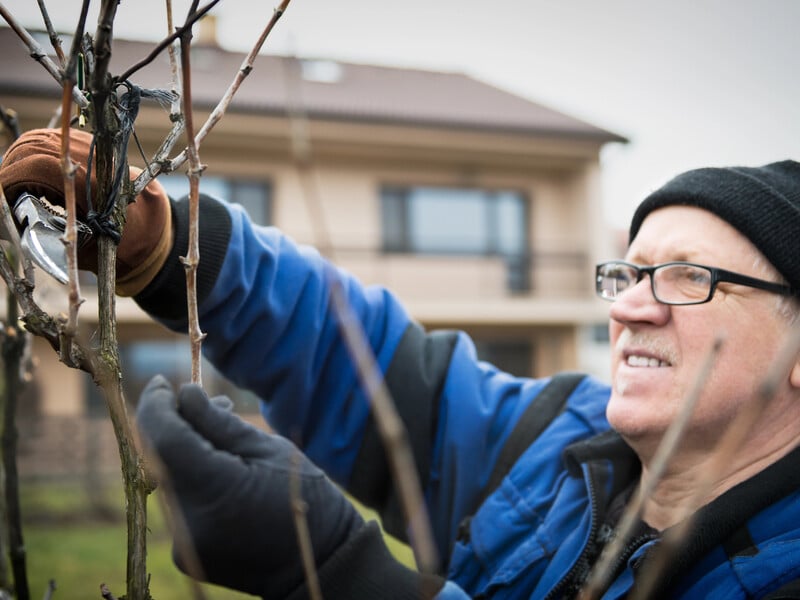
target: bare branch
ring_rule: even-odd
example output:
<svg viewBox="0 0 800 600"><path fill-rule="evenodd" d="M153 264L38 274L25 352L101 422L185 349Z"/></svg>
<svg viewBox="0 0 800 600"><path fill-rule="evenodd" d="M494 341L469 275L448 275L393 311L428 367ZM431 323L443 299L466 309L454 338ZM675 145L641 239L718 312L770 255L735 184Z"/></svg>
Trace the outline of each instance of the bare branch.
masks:
<svg viewBox="0 0 800 600"><path fill-rule="evenodd" d="M711 488L728 466L730 460L760 417L764 404L770 400L775 393L779 382L785 379L800 352L800 324L794 326L784 345L758 389L756 398L745 404L713 449L711 459L703 473L702 479L698 481L691 502L685 507L683 515L677 524L666 531L652 559L647 564L639 584L633 590L631 596L632 600L644 600L651 597L654 589L659 583L662 575L693 529L697 516L697 510L703 505Z"/></svg>
<svg viewBox="0 0 800 600"><path fill-rule="evenodd" d="M60 69L47 55L38 42L29 34L27 30L18 23L2 4L0 4L0 14L6 22L15 32L30 50L30 55L46 69L56 81L60 84L62 79ZM82 108L89 107L89 102L82 92L76 88L72 88L73 100Z"/></svg>
<svg viewBox="0 0 800 600"><path fill-rule="evenodd" d="M274 10L273 15L254 46L243 62L233 81L223 97L214 109L194 139L196 144L200 145L213 128L223 117L235 94L246 77L252 72L255 59L269 34L285 11L289 4L290 0L283 0L279 6ZM188 158L188 150L185 150L166 165L159 164L159 171L152 175L148 169L138 177L134 188L137 193L143 189L151 179L161 172L171 172L176 170L184 164Z"/></svg>
<svg viewBox="0 0 800 600"><path fill-rule="evenodd" d="M374 418L384 444L406 521L409 525L411 542L418 568L424 573L437 573L439 563L420 484L405 428L397 412L378 365L370 348L364 332L347 301L340 280L333 272L329 272L328 280L330 285L332 306L339 322L340 329L366 395L370 401Z"/></svg>
<svg viewBox="0 0 800 600"><path fill-rule="evenodd" d="M63 352L72 348L72 339L77 334L78 316L78 310L83 301L81 297L78 276L77 251L77 233L75 187L74 182L75 168L70 159L69 146L70 141L69 128L69 117L71 102L69 91L69 84L67 80L62 98L62 109L61 164L63 176L63 184L67 221L65 232L62 240L65 246L67 260L69 317L63 332L68 339L62 340L61 345L62 355L60 360L73 367L72 356Z"/></svg>
<svg viewBox="0 0 800 600"><path fill-rule="evenodd" d="M67 260L69 317L63 334L73 339L77 331L79 306L83 303L80 292L78 273L77 246L77 230L75 188L75 169L70 158L70 136L71 92L77 80L76 72L83 33L88 12L89 0L84 0L68 61L63 76L61 143L61 165L63 176L64 201L67 216L65 232L63 238ZM71 339L62 340L62 352L72 347ZM62 355L62 362L72 365L72 356Z"/></svg>
<svg viewBox="0 0 800 600"><path fill-rule="evenodd" d="M179 504L167 470L157 453L148 448L147 444L143 444L144 455L147 462L148 478L153 488L158 484L158 493L154 495L159 501L167 528L172 536L175 555L186 570L195 600L205 600L206 596L198 582L206 579L192 540L189 529Z"/></svg>
<svg viewBox="0 0 800 600"><path fill-rule="evenodd" d="M0 185L0 225L11 239L17 254L22 258L24 275L19 278L16 268L9 261L5 252L0 252L0 276L5 282L9 290L13 294L23 313L21 319L25 324L27 330L47 340L53 349L60 355L60 340L61 336L60 327L56 320L39 307L33 297L33 268L20 249L19 238L2 188ZM88 353L76 343L69 351L69 355L73 358L74 366L94 376L95 366Z"/></svg>
<svg viewBox="0 0 800 600"><path fill-rule="evenodd" d="M168 47L168 51L172 77L172 100L170 108L170 120L173 124L171 130L164 138L156 153L133 183L133 193L137 194L160 173L169 171L164 167L167 163L166 159L181 136L185 128L185 121L182 111L182 95L180 71L180 64L176 56L176 47L174 40ZM166 0L167 26L168 32L173 29L172 10L171 0Z"/></svg>
<svg viewBox="0 0 800 600"><path fill-rule="evenodd" d="M299 450L293 453L289 484L290 502L306 581L311 600L322 600L322 595L315 563L312 543L308 526L307 516L308 506L302 497L301 490L300 467L302 456Z"/></svg>
<svg viewBox="0 0 800 600"><path fill-rule="evenodd" d="M308 120L303 109L303 99L295 75L290 69L299 68L299 62L293 58L288 64L288 68L284 71L288 105L288 111L291 139L291 150L298 173L304 197L309 205L309 216L314 234L315 245L323 255L333 258L333 245L327 230L321 198L320 187L314 167L309 130Z"/></svg>
<svg viewBox="0 0 800 600"><path fill-rule="evenodd" d="M101 583L100 588L101 593L101 597L105 600L116 600L116 598L105 583Z"/></svg>
<svg viewBox="0 0 800 600"><path fill-rule="evenodd" d="M55 580L51 579L47 583L47 588L43 597L43 600L51 600L56 589L56 585Z"/></svg>
<svg viewBox="0 0 800 600"><path fill-rule="evenodd" d="M199 132L197 142L200 143L223 116L232 99L244 80L252 71L255 60L267 38L289 5L290 0L283 0L279 6L274 11L272 17L243 63L232 83ZM173 168L177 168L178 158L173 161Z"/></svg>
<svg viewBox="0 0 800 600"><path fill-rule="evenodd" d="M105 127L104 120L104 114L108 97L111 92L111 86L108 80L108 70L111 58L111 46L113 34L113 25L118 2L111 0L102 0L98 24L94 38L94 55L96 62L91 73L91 91L96 113L96 127L101 130Z"/></svg>
<svg viewBox="0 0 800 600"><path fill-rule="evenodd" d="M192 26L220 1L218 0L212 0L210 3L198 11L190 14L185 23L173 33L169 35L156 46L147 57L138 63L131 67L117 78L121 81L128 80L134 73L149 64L166 48L170 47L175 40L183 37L186 32L191 30Z"/></svg>
<svg viewBox="0 0 800 600"><path fill-rule="evenodd" d="M21 133L17 116L17 113L11 109L7 109L0 104L0 121L5 129L11 134L12 139L17 139Z"/></svg>
<svg viewBox="0 0 800 600"><path fill-rule="evenodd" d="M102 235L98 241L99 353L89 356L70 336L64 336L65 327L39 308L33 299L33 283L17 275L14 268L0 255L0 272L24 313L26 328L46 338L54 349L66 348L72 364L89 372L104 393L119 447L125 489L128 526L127 599L142 600L149 597L145 566L146 506L144 501L149 490L140 457L134 444L120 383L119 361L117 351L114 291L116 249L112 241ZM96 145L95 172L98 184L96 199L111 201L111 174L125 157L114 144L119 132L119 123L115 119L112 103L115 80L109 74L113 26L118 0L102 0L94 44L90 38L84 49L87 59ZM68 215L75 214L74 181L69 155L68 127L71 110L70 95L83 110L91 105L75 85L74 66L66 65L65 74L46 54L27 31L19 27L5 8L0 5L0 13L29 47L32 56L42 64L54 78L64 83L61 111L63 138L62 164L65 178L65 201ZM159 171L169 169L169 163L162 164L183 129L183 123L176 122L172 131L162 145L163 157L145 171L147 180L139 179L141 187L128 189L135 196ZM196 12L197 0L193 4L192 12L183 28L189 32L193 23L219 1L215 0L201 10ZM196 153L191 159L190 178L198 179L202 168ZM77 319L70 318L65 331L72 331ZM104 585L102 591L104 598L114 598ZM58 44L52 26L48 26L54 45ZM71 273L77 269L77 256L73 263L68 264ZM190 254L187 260L196 262L199 258ZM67 233L65 240L68 245L74 242ZM278 18L287 4L286 0L277 14ZM125 80L134 72L135 68L126 72ZM195 180L193 195L197 198L197 184ZM193 131L188 138L194 142L195 135ZM190 96L185 105L190 108L191 101ZM84 10L88 5L88 0L84 0ZM75 39L82 39L79 31ZM184 56L189 56L188 45ZM185 113L191 115L188 107Z"/></svg>
<svg viewBox="0 0 800 600"><path fill-rule="evenodd" d="M170 110L170 120L174 123L173 127L173 131L177 128L180 133L178 135L183 131L185 124L181 110L182 84L180 73L180 63L176 54L176 45L172 42L168 48L168 52L171 71L171 75L173 99ZM167 0L167 28L170 32L173 28L172 5L171 0ZM165 159L177 140L177 135L166 148L163 143L158 155L163 151L163 153L158 160ZM164 139L166 144L169 140L170 136Z"/></svg>
<svg viewBox="0 0 800 600"><path fill-rule="evenodd" d="M61 45L61 40L54 28L45 5L44 0L37 0L43 20L51 42L51 44L61 64L64 65L66 61Z"/></svg>
<svg viewBox="0 0 800 600"><path fill-rule="evenodd" d="M3 348L5 393L2 441L2 451L6 485L5 492L9 538L9 550L17 595L20 600L30 598L25 566L25 548L22 535L16 464L16 442L17 436L14 420L16 401L23 381L21 359L27 345L27 336L12 325L5 329ZM56 323L34 303L32 296L33 284L16 276L17 268L9 262L5 252L0 252L0 273L8 286L7 317L10 323L18 323L18 303L25 308L26 314L23 321L28 329L46 337L53 347L57 349L62 337ZM19 244L19 239L3 191L0 187L0 218L7 237L11 238L14 251L11 256L23 257ZM84 351L77 346L67 353L77 365L91 372L92 364L86 359Z"/></svg>
<svg viewBox="0 0 800 600"><path fill-rule="evenodd" d="M341 281L331 266L327 274L331 297L331 306L339 325L342 336L364 392L369 401L386 453L405 519L409 527L411 544L418 568L424 573L437 573L439 565L439 559L433 537L421 487L406 430L399 416L363 329L347 301ZM301 181L305 200L313 217L318 247L331 251L332 247L324 220L320 195L314 171L310 140L307 135L306 119L300 102L296 97L290 108L292 143L295 162Z"/></svg>
<svg viewBox="0 0 800 600"><path fill-rule="evenodd" d="M27 600L30 596L26 564L26 553L23 535L17 464L17 448L18 434L15 418L17 403L24 383L20 375L23 355L26 345L26 334L18 329L18 305L10 289L7 294L6 311L7 324L3 331L2 340L2 351L4 383L1 402L3 410L0 416L2 420L1 445L5 514L6 518L8 551L14 580L14 586L18 600ZM0 201L5 207L6 203L0 191ZM5 560L4 555L0 560Z"/></svg>
<svg viewBox="0 0 800 600"><path fill-rule="evenodd" d="M612 566L624 549L635 526L641 516L644 504L653 492L669 462L676 451L710 374L723 343L723 339L718 337L714 342L698 372L693 385L678 414L665 433L649 466L647 481L643 481L621 517L614 540L604 549L593 568L586 585L579 595L580 600L592 600L601 596L612 574Z"/></svg>
<svg viewBox="0 0 800 600"><path fill-rule="evenodd" d="M22 251L19 233L13 218L9 204L3 190L2 185L0 185L0 238L8 240L12 244L14 253L13 259L22 262L23 275L28 285L32 287L34 280L34 269L32 263ZM17 270L9 262L13 275L16 276Z"/></svg>
<svg viewBox="0 0 800 600"><path fill-rule="evenodd" d="M62 108L61 104L59 104L48 122L47 127L48 129L52 129L57 127L60 122L62 113Z"/></svg>
<svg viewBox="0 0 800 600"><path fill-rule="evenodd" d="M183 113L185 121L190 166L188 172L190 186L189 203L189 245L186 257L181 258L186 274L187 304L192 363L192 383L202 384L201 367L202 362L201 349L202 340L205 336L199 325L196 278L199 259L199 179L203 169L200 163L197 145L194 134L191 81L191 29L186 29L181 37L181 65L183 81Z"/></svg>
<svg viewBox="0 0 800 600"><path fill-rule="evenodd" d="M146 497L149 491L140 456L134 442L121 385L115 306L116 244L108 235L100 235L98 241L98 282L97 293L99 309L99 359L97 365L96 381L103 391L118 445L126 502L127 533L126 598L130 600L146 600L149 596L146 563L146 534L147 530ZM114 218L121 220L125 210L125 203L118 203L113 208L109 203L116 202L115 173L124 173L127 181L126 149L116 144L118 140L127 140L128 130L119 135L120 119L109 101L113 93L112 80L108 75L114 18L118 4L118 0L102 0L89 78L95 123L97 198L100 202L98 208L100 213L114 211Z"/></svg>

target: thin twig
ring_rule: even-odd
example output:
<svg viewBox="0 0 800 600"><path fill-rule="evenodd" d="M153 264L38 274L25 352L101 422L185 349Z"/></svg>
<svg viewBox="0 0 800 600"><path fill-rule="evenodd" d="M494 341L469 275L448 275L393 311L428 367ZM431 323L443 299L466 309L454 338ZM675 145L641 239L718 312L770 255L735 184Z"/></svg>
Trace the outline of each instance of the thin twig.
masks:
<svg viewBox="0 0 800 600"><path fill-rule="evenodd" d="M2 469L4 473L4 495L8 550L14 581L17 600L28 600L30 596L26 565L26 553L23 534L17 463L17 448L18 434L15 418L18 401L23 385L21 374L22 357L26 346L26 334L18 329L18 305L9 287L6 305L6 317L7 321L2 338L2 352L4 383L2 394L2 430L0 436L2 451ZM0 189L0 201L6 209L3 215L4 219L11 219L1 190ZM20 255L18 246L12 256L12 261ZM12 271L18 270L11 264ZM0 560L5 560L4 555Z"/></svg>
<svg viewBox="0 0 800 600"><path fill-rule="evenodd" d="M174 32L169 35L156 46L146 58L131 67L117 78L121 81L127 81L137 71L151 63L164 49L170 47L175 40L183 37L186 32L191 30L192 26L217 4L221 0L213 0L199 10L190 14L184 24Z"/></svg>
<svg viewBox="0 0 800 600"><path fill-rule="evenodd" d="M347 348L365 393L371 404L372 412L383 442L398 492L405 519L409 526L411 544L419 570L425 573L436 573L439 566L438 554L433 538L420 484L405 428L400 418L363 330L346 299L344 290L340 280L331 267L328 276L333 311L336 315Z"/></svg>
<svg viewBox="0 0 800 600"><path fill-rule="evenodd" d="M58 104L46 126L47 129L51 129L56 128L59 124L61 120L62 109L61 104Z"/></svg>
<svg viewBox="0 0 800 600"><path fill-rule="evenodd" d="M29 49L31 57L42 65L59 84L61 84L61 75L60 68L48 56L41 46L25 28L20 25L2 4L0 4L0 15L26 45ZM73 88L72 92L74 100L81 108L87 108L89 104L88 100L80 90Z"/></svg>
<svg viewBox="0 0 800 600"><path fill-rule="evenodd" d="M648 477L637 490L621 518L613 541L606 546L593 568L585 586L579 594L579 600L592 600L601 596L612 574L611 567L623 551L628 539L641 516L644 505L651 495L678 447L722 346L724 340L719 336L714 342L698 372L693 385L678 414L665 433L648 467Z"/></svg>
<svg viewBox="0 0 800 600"><path fill-rule="evenodd" d="M148 468L148 480L152 482L151 487L155 487L155 481L158 486L158 491L155 495L159 501L167 528L173 539L174 552L189 578L193 596L195 600L205 600L206 596L199 582L206 579L187 524L178 502L169 474L158 454L146 445L142 444Z"/></svg>
<svg viewBox="0 0 800 600"><path fill-rule="evenodd" d="M800 352L800 323L793 328L781 350L773 362L770 370L759 385L756 398L746 403L717 443L710 456L710 460L695 488L691 501L685 506L677 524L666 531L642 575L640 582L632 591L631 600L645 600L651 597L653 591L659 583L663 573L692 531L697 515L697 511L705 501L712 487L729 465L731 456L735 454L760 417L765 403L769 401L776 392L779 384L791 369Z"/></svg>
<svg viewBox="0 0 800 600"><path fill-rule="evenodd" d="M77 261L77 229L75 213L75 191L74 180L76 167L71 163L69 150L70 142L69 129L71 98L66 83L62 99L62 111L61 164L63 177L64 195L67 217L67 224L62 240L66 250L68 283L68 316L65 325L62 329L61 352L60 359L67 365L74 366L73 357L68 353L73 346L72 341L77 333L79 308L83 301L80 294Z"/></svg>
<svg viewBox="0 0 800 600"><path fill-rule="evenodd" d="M20 237L7 199L1 184L0 187L0 231L2 239L5 239L11 243L13 248L13 256L15 260L22 263L23 278L30 287L33 287L34 277L34 268L32 263L27 256L22 250ZM17 269L15 268L11 270L16 275Z"/></svg>
<svg viewBox="0 0 800 600"><path fill-rule="evenodd" d="M105 583L101 583L100 586L101 595L104 600L116 600L116 598Z"/></svg>
<svg viewBox="0 0 800 600"><path fill-rule="evenodd" d="M409 539L419 570L426 573L437 573L439 566L439 560L420 483L405 427L400 418L362 327L347 301L341 280L331 266L326 274L331 296L331 307L336 318L348 352L370 406L384 446L405 519L409 526ZM290 98L290 111L293 155L309 210L313 217L317 246L330 252L333 248L323 215L321 197L317 183L305 115L299 97Z"/></svg>
<svg viewBox="0 0 800 600"><path fill-rule="evenodd" d="M49 581L42 600L52 600L53 595L57 588L56 583L54 579L50 579Z"/></svg>
<svg viewBox="0 0 800 600"><path fill-rule="evenodd" d="M7 109L0 104L0 121L4 127L10 134L12 139L15 140L19 137L21 133L17 116L17 113L11 109Z"/></svg>
<svg viewBox="0 0 800 600"><path fill-rule="evenodd" d="M19 276L16 269L9 261L5 253L0 251L0 275L15 298L23 314L21 318L28 331L46 340L60 356L60 346L61 336L59 323L41 308L36 302L33 296L34 286L32 276L33 268L20 249L19 238L1 185L0 187L0 218L4 230L12 240L17 253L23 261L23 276ZM92 355L81 346L73 341L74 347L70 349L69 354L73 357L76 367L90 374L94 377L96 368Z"/></svg>
<svg viewBox="0 0 800 600"><path fill-rule="evenodd" d="M165 161L175 144L183 133L185 129L185 121L182 109L182 99L183 95L180 62L176 54L176 44L171 43L168 49L169 61L170 61L173 98L170 109L170 120L173 124L171 130L162 142L147 170L149 176L152 163L160 164ZM171 0L167 0L167 27L170 32L173 28L172 6ZM136 181L133 188L136 189Z"/></svg>
<svg viewBox="0 0 800 600"><path fill-rule="evenodd" d="M95 108L96 116L96 128L101 129L106 129L105 115L107 100L111 93L111 85L108 79L108 71L112 54L111 49L113 34L113 26L118 2L111 0L101 0L101 10L94 39L94 55L95 61L94 68L90 71L92 102Z"/></svg>
<svg viewBox="0 0 800 600"><path fill-rule="evenodd" d="M5 600L10 598L10 594L6 590L13 590L13 582L9 569L8 559L9 555L8 550L8 521L6 507L6 484L4 478L0 476L0 523L5 524L0 530L0 600ZM4 414L4 399L0 395L0 415ZM3 435L4 424L0 424L0 436ZM2 324L0 324L0 329L2 329ZM7 297L11 298L10 293Z"/></svg>
<svg viewBox="0 0 800 600"><path fill-rule="evenodd" d="M66 62L61 44L61 40L54 28L46 7L44 0L37 0L46 30L47 30L52 46L61 64L64 65Z"/></svg>
<svg viewBox="0 0 800 600"><path fill-rule="evenodd" d="M290 502L304 571L310 599L315 600L322 600L322 594L317 573L307 518L308 505L302 498L301 488L300 469L302 455L299 450L293 453L290 474Z"/></svg>
<svg viewBox="0 0 800 600"><path fill-rule="evenodd" d="M308 119L303 108L304 104L299 83L299 61L293 56L289 63L289 68L284 71L287 94L288 114L291 136L291 150L299 176L304 198L309 205L309 214L316 247L322 254L333 260L334 248L326 227L324 209L321 200L320 188L316 170L314 166ZM296 68L298 72L292 72L292 68Z"/></svg>
<svg viewBox="0 0 800 600"><path fill-rule="evenodd" d="M196 144L200 145L205 138L225 114L235 94L246 77L252 72L255 59L270 33L289 5L290 0L282 0L281 4L274 10L273 15L254 46L246 57L224 96L213 110L200 130L194 138ZM188 158L188 149L186 149L166 164L157 161L155 169L147 169L135 180L134 191L138 193L156 176L162 172L173 172L182 166Z"/></svg>
<svg viewBox="0 0 800 600"><path fill-rule="evenodd" d="M74 183L76 168L70 158L70 121L72 98L70 91L74 88L77 80L76 72L83 34L90 0L84 0L68 61L63 74L61 142L61 162L65 208L67 216L63 241L66 251L68 283L68 319L64 332L70 339L63 342L62 351L72 347L71 339L76 335L78 324L78 312L83 300L80 293L77 253L77 229L75 187ZM62 360L68 364L72 364L72 356L62 354Z"/></svg>
<svg viewBox="0 0 800 600"><path fill-rule="evenodd" d="M171 35L172 39L168 46L168 53L171 71L172 93L172 99L169 118L172 125L169 133L165 136L155 154L147 163L146 167L132 184L134 194L138 194L153 179L157 177L159 173L168 172L164 166L167 162L167 158L184 131L185 127L185 121L182 110L182 96L180 66L176 53L175 37ZM168 35L173 29L173 13L171 0L166 0L166 11L167 29Z"/></svg>
<svg viewBox="0 0 800 600"><path fill-rule="evenodd" d="M188 146L189 165L188 176L190 185L189 202L189 245L186 257L181 257L186 275L187 303L189 332L192 362L192 382L198 384L202 383L201 363L202 365L201 345L205 335L200 328L198 310L196 277L199 260L199 181L203 168L200 162L197 142L194 137L194 128L192 104L191 75L191 29L185 29L180 37L181 45L181 59L183 98L183 108Z"/></svg>

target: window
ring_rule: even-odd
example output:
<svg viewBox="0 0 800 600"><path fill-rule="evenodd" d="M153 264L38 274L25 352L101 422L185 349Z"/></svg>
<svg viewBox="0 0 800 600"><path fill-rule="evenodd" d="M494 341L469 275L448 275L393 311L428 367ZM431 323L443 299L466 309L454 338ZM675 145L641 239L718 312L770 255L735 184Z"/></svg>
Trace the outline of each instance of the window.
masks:
<svg viewBox="0 0 800 600"><path fill-rule="evenodd" d="M474 339L476 351L480 359L489 362L503 371L518 377L533 377L533 347L530 341L524 340L488 340Z"/></svg>
<svg viewBox="0 0 800 600"><path fill-rule="evenodd" d="M593 343L604 344L610 343L610 338L608 326L608 323L602 323L589 326L591 331L590 338Z"/></svg>
<svg viewBox="0 0 800 600"><path fill-rule="evenodd" d="M505 257L509 271L509 288L513 290L528 290L529 284L528 201L521 192L510 190L491 190L476 188L416 187L384 186L381 191L382 222L384 251L427 254L455 254Z"/></svg>
<svg viewBox="0 0 800 600"><path fill-rule="evenodd" d="M270 223L271 214L271 186L267 181L216 177L218 176L203 176L200 180L200 192L242 205L255 224L266 225ZM162 183L169 195L174 198L179 198L189 193L189 181L187 175L173 174L158 176L158 181Z"/></svg>
<svg viewBox="0 0 800 600"><path fill-rule="evenodd" d="M191 351L188 339L175 340L144 340L120 344L120 361L123 374L123 389L127 400L135 405L144 388L151 378L157 374L163 375L176 387L189 380L191 375ZM258 398L252 393L237 387L221 375L210 363L203 359L202 366L203 388L211 396L226 395L233 401L235 410L240 413L256 413L260 406ZM106 415L107 411L103 397L96 385L87 377L86 381L88 414L92 416Z"/></svg>

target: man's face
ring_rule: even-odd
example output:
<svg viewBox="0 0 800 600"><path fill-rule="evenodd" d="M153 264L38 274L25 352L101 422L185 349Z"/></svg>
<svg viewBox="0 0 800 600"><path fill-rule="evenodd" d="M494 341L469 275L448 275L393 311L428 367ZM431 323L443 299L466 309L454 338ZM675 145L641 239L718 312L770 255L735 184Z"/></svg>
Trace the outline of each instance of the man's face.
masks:
<svg viewBox="0 0 800 600"><path fill-rule="evenodd" d="M718 335L723 337L723 346L697 405L684 444L701 447L713 445L726 424L736 415L739 406L755 397L757 388L779 350L787 328L786 322L776 312L775 294L734 284L720 283L711 301L701 305L671 306L656 303L648 275L610 306L610 327L613 389L607 412L610 423L632 444L646 451L654 448L692 389L699 370ZM626 260L639 265L653 265L671 261L686 261L721 268L764 279L777 280L756 267L758 257L767 265L766 260L748 239L726 222L709 212L693 207L670 206L656 210L647 216L626 255Z"/></svg>

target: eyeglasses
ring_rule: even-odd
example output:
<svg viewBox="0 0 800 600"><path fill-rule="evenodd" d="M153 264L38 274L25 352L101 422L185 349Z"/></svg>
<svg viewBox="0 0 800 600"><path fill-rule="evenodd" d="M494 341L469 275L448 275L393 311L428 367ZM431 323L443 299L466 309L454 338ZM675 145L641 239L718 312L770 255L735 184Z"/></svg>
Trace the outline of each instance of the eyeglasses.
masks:
<svg viewBox="0 0 800 600"><path fill-rule="evenodd" d="M596 291L599 297L609 301L616 301L630 288L639 282L646 274L650 276L651 288L654 298L660 303L670 305L689 305L706 303L712 299L718 283L727 282L746 286L784 295L798 295L798 291L786 285L755 278L721 269L687 262L670 262L647 267L637 265L622 261L609 261L598 264L596 268Z"/></svg>

